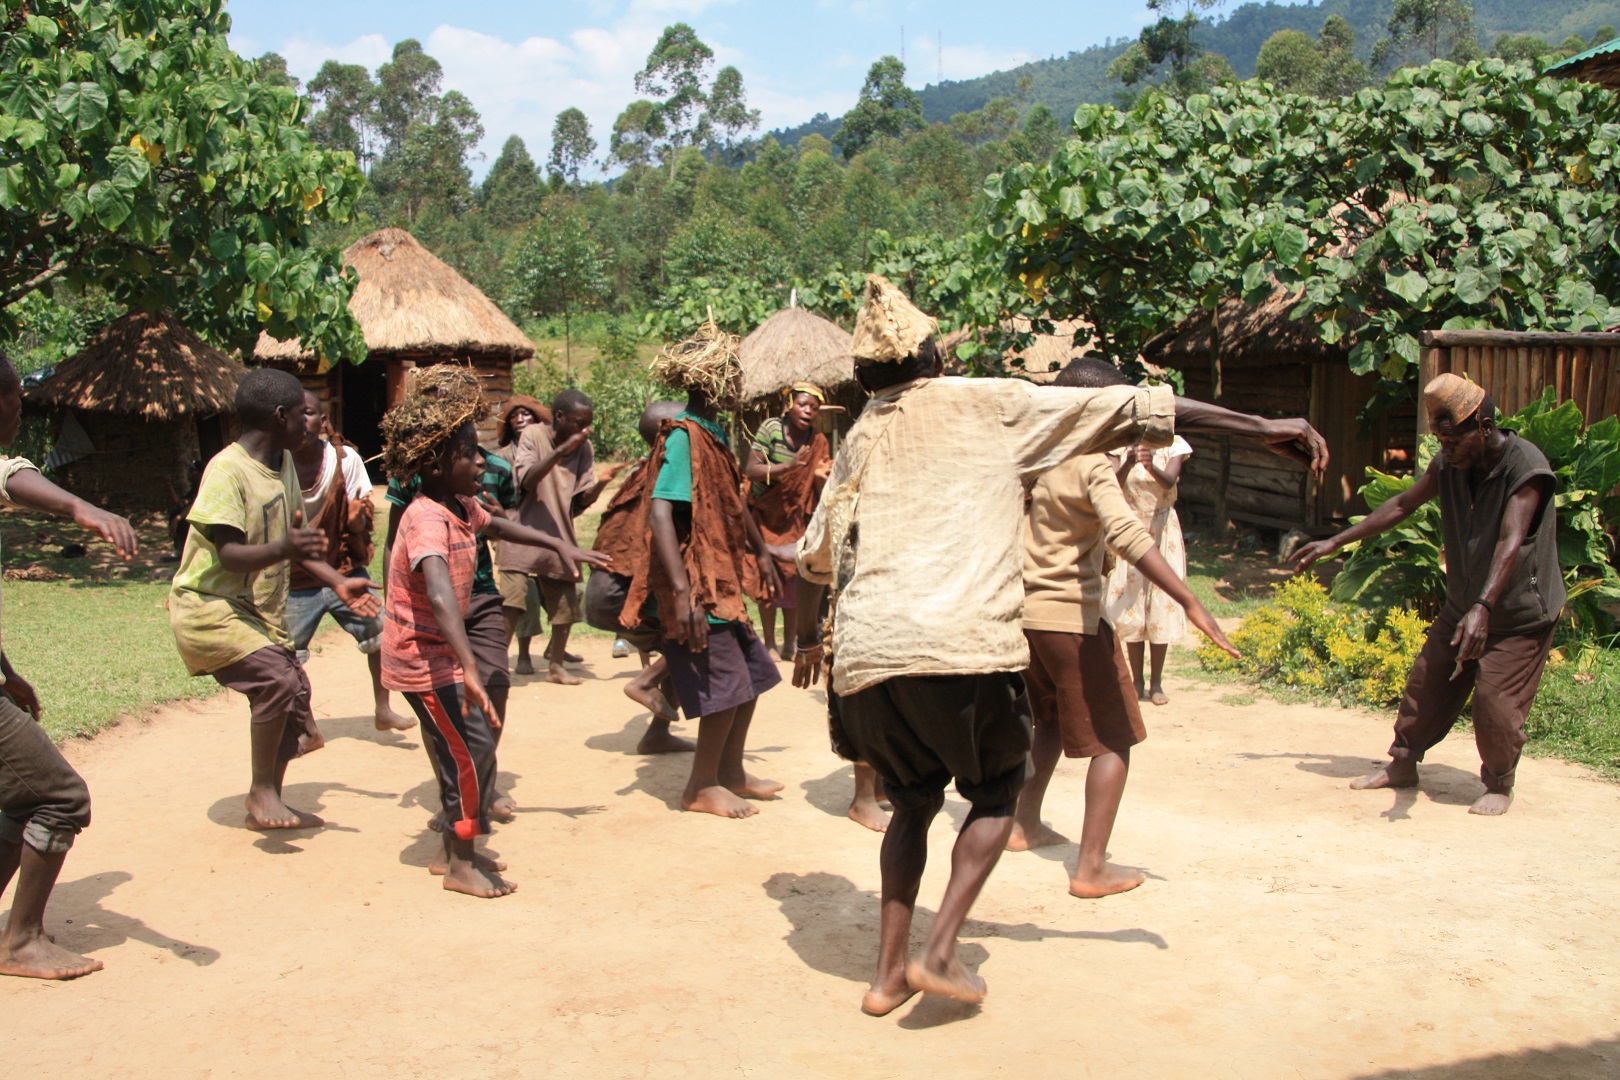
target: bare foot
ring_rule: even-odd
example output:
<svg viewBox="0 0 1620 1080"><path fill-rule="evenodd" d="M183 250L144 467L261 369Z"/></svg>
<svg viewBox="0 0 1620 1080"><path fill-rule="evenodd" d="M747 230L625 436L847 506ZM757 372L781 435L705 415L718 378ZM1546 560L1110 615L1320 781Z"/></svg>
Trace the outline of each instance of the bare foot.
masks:
<svg viewBox="0 0 1620 1080"><path fill-rule="evenodd" d="M443 833L445 828L445 817L443 811L441 810L436 812L429 820L427 827L432 831L438 833Z"/></svg>
<svg viewBox="0 0 1620 1080"><path fill-rule="evenodd" d="M643 690L632 684L626 686L624 691L627 697L652 713L655 719L669 723L676 722L679 718L675 709L659 690L653 689Z"/></svg>
<svg viewBox="0 0 1620 1080"><path fill-rule="evenodd" d="M1006 847L1007 851L1024 851L1047 846L1064 845L1071 842L1066 836L1043 824L1039 825L1033 832L1026 830L1022 824L1015 821Z"/></svg>
<svg viewBox="0 0 1620 1080"><path fill-rule="evenodd" d="M456 862L449 866L443 877L443 889L481 898L494 898L504 896L517 890L516 883L507 882L492 870L487 870L477 866L475 862Z"/></svg>
<svg viewBox="0 0 1620 1080"><path fill-rule="evenodd" d="M527 675L531 675L536 672L530 657L519 657L512 670L514 674Z"/></svg>
<svg viewBox="0 0 1620 1080"><path fill-rule="evenodd" d="M1507 812L1513 800L1513 795L1511 791L1503 793L1487 792L1474 802L1469 809L1469 813L1486 816L1499 816Z"/></svg>
<svg viewBox="0 0 1620 1080"><path fill-rule="evenodd" d="M298 737L297 744L298 748L295 756L300 757L310 754L322 748L326 743L324 736L317 727L312 727Z"/></svg>
<svg viewBox="0 0 1620 1080"><path fill-rule="evenodd" d="M549 665L547 681L554 684L565 685L582 685L582 679L569 673L562 664L554 662Z"/></svg>
<svg viewBox="0 0 1620 1080"><path fill-rule="evenodd" d="M322 826L324 822L321 818L289 808L272 792L250 792L245 800L247 815L247 827L257 830L309 828Z"/></svg>
<svg viewBox="0 0 1620 1080"><path fill-rule="evenodd" d="M1156 706L1162 706L1168 703L1169 699L1162 689L1155 689L1151 691L1148 699Z"/></svg>
<svg viewBox="0 0 1620 1080"><path fill-rule="evenodd" d="M772 661L778 663L782 662L783 656L776 647L768 647L767 650L768 655Z"/></svg>
<svg viewBox="0 0 1620 1080"><path fill-rule="evenodd" d="M754 776L745 772L742 781L738 783L723 782L725 787L735 794L747 798L767 800L775 798L785 787L783 783Z"/></svg>
<svg viewBox="0 0 1620 1080"><path fill-rule="evenodd" d="M510 823L515 820L517 807L514 800L508 795L500 794L492 800L489 809L490 818L501 823Z"/></svg>
<svg viewBox="0 0 1620 1080"><path fill-rule="evenodd" d="M696 746L693 741L677 736L670 732L667 725L654 722L636 745L636 754L648 755L696 751Z"/></svg>
<svg viewBox="0 0 1620 1080"><path fill-rule="evenodd" d="M410 730L418 725L416 719L400 715L390 707L385 706L376 712L374 719L374 726L376 730L381 732Z"/></svg>
<svg viewBox="0 0 1620 1080"><path fill-rule="evenodd" d="M1138 871L1128 870L1105 862L1099 873L1082 876L1078 874L1070 880L1069 893L1079 898L1092 899L1129 891L1141 885L1145 880L1145 875Z"/></svg>
<svg viewBox="0 0 1620 1080"><path fill-rule="evenodd" d="M862 998L861 1011L867 1015L877 1017L885 1016L913 997L918 991L910 986L902 976L898 986L885 986L875 982L869 986Z"/></svg>
<svg viewBox="0 0 1620 1080"><path fill-rule="evenodd" d="M584 661L584 656L570 652L564 651L563 656L564 662L572 664L582 664Z"/></svg>
<svg viewBox="0 0 1620 1080"><path fill-rule="evenodd" d="M757 809L723 787L715 786L701 789L691 796L683 794L680 804L685 811L704 812L731 818L745 818L757 814Z"/></svg>
<svg viewBox="0 0 1620 1080"><path fill-rule="evenodd" d="M486 873L494 873L507 870L507 866L504 862L480 852L475 852L472 862L475 868ZM449 862L447 857L442 850L430 860L428 869L430 874L434 876L445 876L448 871Z"/></svg>
<svg viewBox="0 0 1620 1080"><path fill-rule="evenodd" d="M1141 686L1137 686L1136 691L1137 697L1139 701L1146 702L1151 700L1146 690Z"/></svg>
<svg viewBox="0 0 1620 1080"><path fill-rule="evenodd" d="M1416 787L1418 780L1417 769L1414 764L1404 761L1391 761L1388 765L1373 773L1355 779L1350 782L1350 788L1357 790Z"/></svg>
<svg viewBox="0 0 1620 1080"><path fill-rule="evenodd" d="M907 963L905 974L907 983L917 991L947 997L970 1004L976 1004L982 1001L987 991L986 982L975 974L967 971L953 955L942 968L932 968L923 961L915 959Z"/></svg>
<svg viewBox="0 0 1620 1080"><path fill-rule="evenodd" d="M4 975L51 980L65 980L79 977L104 969L104 962L74 953L57 945L44 934L25 941L10 943L0 953L0 975Z"/></svg>
<svg viewBox="0 0 1620 1080"><path fill-rule="evenodd" d="M879 833L886 832L890 821L890 815L884 812L874 800L856 800L850 805L847 815L850 819L867 828ZM882 1015L882 1013L872 1013L872 1015Z"/></svg>

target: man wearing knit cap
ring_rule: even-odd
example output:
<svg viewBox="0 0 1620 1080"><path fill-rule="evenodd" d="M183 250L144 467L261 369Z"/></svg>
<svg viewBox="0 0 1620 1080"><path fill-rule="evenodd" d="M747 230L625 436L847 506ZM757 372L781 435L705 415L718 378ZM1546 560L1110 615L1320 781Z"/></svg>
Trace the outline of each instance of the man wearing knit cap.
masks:
<svg viewBox="0 0 1620 1080"><path fill-rule="evenodd" d="M1019 380L942 378L934 323L887 280L870 276L852 347L859 379L873 397L841 445L819 504L796 551L801 575L795 686L814 684L824 655L815 620L822 586L833 585L838 595L831 637L830 720L841 752L875 767L896 810L883 839L881 937L877 972L862 1001L864 1012L884 1016L920 990L977 1003L985 994L984 980L963 968L955 954L957 932L1009 838L1031 741L1031 716L1022 674L1030 659L1022 628L1024 491L1039 474L1073 456L1131 444L1168 445L1176 430L1247 436L1322 473L1328 459L1324 442L1303 420L1265 420L1175 397L1167 387L1043 388ZM927 834L951 779L972 806L954 847L949 882L921 954L908 961L909 930L927 854Z"/></svg>
<svg viewBox="0 0 1620 1080"><path fill-rule="evenodd" d="M1299 549L1293 560L1298 571L1352 543L1395 527L1431 498L1440 497L1448 588L1445 603L1410 674L1397 715L1390 763L1350 784L1355 789L1412 787L1418 783L1417 762L1451 730L1473 691L1473 724L1485 791L1469 808L1473 814L1500 815L1510 806L1528 711L1539 685L1566 593L1557 554L1554 475L1543 452L1517 434L1497 428L1495 404L1480 386L1448 372L1424 387L1422 404L1441 449L1413 486L1343 532Z"/></svg>

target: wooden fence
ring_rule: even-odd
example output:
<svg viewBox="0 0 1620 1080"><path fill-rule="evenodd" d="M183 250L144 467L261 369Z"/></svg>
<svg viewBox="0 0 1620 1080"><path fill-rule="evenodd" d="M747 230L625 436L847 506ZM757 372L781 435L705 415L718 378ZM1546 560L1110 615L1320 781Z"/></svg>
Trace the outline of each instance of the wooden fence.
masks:
<svg viewBox="0 0 1620 1080"><path fill-rule="evenodd" d="M1541 397L1546 387L1554 387L1559 402L1574 401L1588 424L1620 412L1620 333L1550 333L1495 331L1425 331L1421 339L1420 386L1442 373L1465 375L1489 392L1501 413L1511 415ZM1428 433L1428 418L1420 408L1418 417L1419 433Z"/></svg>

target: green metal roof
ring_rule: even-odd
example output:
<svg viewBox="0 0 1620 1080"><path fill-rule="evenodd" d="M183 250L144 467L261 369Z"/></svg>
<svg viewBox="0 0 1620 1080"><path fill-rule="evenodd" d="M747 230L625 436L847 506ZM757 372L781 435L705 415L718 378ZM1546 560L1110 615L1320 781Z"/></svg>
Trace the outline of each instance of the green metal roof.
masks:
<svg viewBox="0 0 1620 1080"><path fill-rule="evenodd" d="M1620 53L1620 37L1617 37L1560 62L1548 68L1547 72L1559 72L1569 68L1569 74L1574 74L1574 69L1584 66L1586 62L1599 57L1613 56Z"/></svg>

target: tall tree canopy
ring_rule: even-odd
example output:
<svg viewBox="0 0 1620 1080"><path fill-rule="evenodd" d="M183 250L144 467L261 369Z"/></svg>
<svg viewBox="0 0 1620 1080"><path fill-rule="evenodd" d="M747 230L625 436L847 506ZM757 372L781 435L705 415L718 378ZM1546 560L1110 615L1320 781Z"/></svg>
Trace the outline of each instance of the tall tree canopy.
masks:
<svg viewBox="0 0 1620 1080"><path fill-rule="evenodd" d="M589 120L581 110L571 106L558 114L553 125L549 169L570 185L578 185L581 171L588 165L597 147L596 141L592 136Z"/></svg>
<svg viewBox="0 0 1620 1080"><path fill-rule="evenodd" d="M899 138L925 126L920 98L905 82L906 68L900 58L890 55L877 60L870 68L856 104L843 118L835 139L846 158L853 158L879 137Z"/></svg>
<svg viewBox="0 0 1620 1080"><path fill-rule="evenodd" d="M120 305L176 309L189 324L221 345L250 347L261 329L283 338L299 338L326 356L364 356L363 342L346 306L353 287L336 251L315 248L310 226L347 220L364 183L352 156L315 146L301 123L304 105L291 87L264 82L228 46L223 0L147 0L138 4L99 0L4 0L0 73L0 336L16 330L10 305L57 280L75 288L97 286Z"/></svg>

